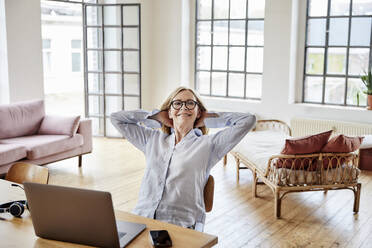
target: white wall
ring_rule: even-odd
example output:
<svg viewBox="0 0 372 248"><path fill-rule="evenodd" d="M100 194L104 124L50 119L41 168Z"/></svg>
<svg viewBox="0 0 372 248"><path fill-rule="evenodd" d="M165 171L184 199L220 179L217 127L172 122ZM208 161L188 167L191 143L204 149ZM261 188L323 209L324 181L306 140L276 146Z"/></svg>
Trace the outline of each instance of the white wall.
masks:
<svg viewBox="0 0 372 248"><path fill-rule="evenodd" d="M7 53L9 92L9 101L14 102L39 98L43 98L44 94L43 85L42 58L41 45L41 25L40 0L5 0L4 5L5 5L6 41L7 47L5 48Z"/></svg>
<svg viewBox="0 0 372 248"><path fill-rule="evenodd" d="M8 72L8 57L7 53L6 32L6 28L5 7L5 0L0 0L0 104L5 104L9 103L9 93Z"/></svg>

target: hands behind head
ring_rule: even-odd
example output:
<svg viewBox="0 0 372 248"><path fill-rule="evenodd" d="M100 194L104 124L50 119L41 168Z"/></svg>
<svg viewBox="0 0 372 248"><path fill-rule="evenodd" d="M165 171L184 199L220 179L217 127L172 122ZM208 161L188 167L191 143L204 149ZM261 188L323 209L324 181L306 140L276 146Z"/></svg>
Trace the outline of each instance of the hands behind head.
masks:
<svg viewBox="0 0 372 248"><path fill-rule="evenodd" d="M158 121L164 125L168 127L174 128L173 124L173 120L169 118L168 111L161 111L155 115L150 117L152 119L154 119Z"/></svg>

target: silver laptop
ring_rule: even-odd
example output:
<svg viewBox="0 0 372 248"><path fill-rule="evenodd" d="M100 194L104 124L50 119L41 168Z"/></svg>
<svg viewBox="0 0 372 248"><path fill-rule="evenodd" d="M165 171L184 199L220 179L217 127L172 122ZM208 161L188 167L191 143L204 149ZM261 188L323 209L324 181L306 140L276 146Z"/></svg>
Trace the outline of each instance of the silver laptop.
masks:
<svg viewBox="0 0 372 248"><path fill-rule="evenodd" d="M29 183L25 182L24 187L33 224L36 235L43 238L82 244L103 247L124 247L129 243L146 228L145 224L117 221L116 223L113 208L111 194L108 192L89 190L74 188L43 184Z"/></svg>

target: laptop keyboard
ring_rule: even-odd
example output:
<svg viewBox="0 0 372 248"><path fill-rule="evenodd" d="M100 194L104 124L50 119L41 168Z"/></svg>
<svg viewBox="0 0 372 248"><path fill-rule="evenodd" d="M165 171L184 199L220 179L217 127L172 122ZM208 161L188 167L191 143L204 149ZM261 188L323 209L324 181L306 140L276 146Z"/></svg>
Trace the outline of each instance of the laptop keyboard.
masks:
<svg viewBox="0 0 372 248"><path fill-rule="evenodd" d="M124 232L118 232L119 238L119 240L125 236L127 234Z"/></svg>

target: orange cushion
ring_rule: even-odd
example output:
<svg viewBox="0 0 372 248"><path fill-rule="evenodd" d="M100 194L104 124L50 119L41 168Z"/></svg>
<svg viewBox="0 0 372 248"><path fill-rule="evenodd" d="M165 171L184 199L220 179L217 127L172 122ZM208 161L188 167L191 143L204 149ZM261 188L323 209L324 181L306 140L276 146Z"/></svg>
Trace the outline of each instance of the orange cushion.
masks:
<svg viewBox="0 0 372 248"><path fill-rule="evenodd" d="M364 137L351 137L343 135L339 135L330 139L326 145L321 149L322 152L333 153L331 152L345 153L352 152L356 151L360 147Z"/></svg>
<svg viewBox="0 0 372 248"><path fill-rule="evenodd" d="M284 154L289 155L306 154L319 153L323 147L327 142L332 133L332 129L328 131L313 135L297 138L290 139L286 139L285 145L284 148L281 153Z"/></svg>

